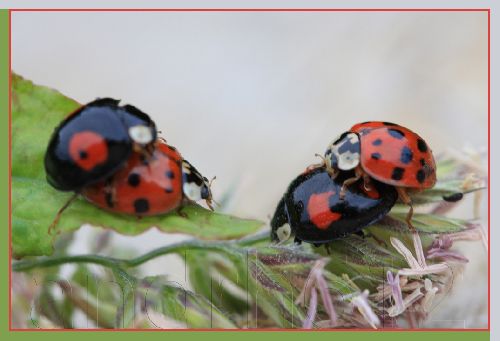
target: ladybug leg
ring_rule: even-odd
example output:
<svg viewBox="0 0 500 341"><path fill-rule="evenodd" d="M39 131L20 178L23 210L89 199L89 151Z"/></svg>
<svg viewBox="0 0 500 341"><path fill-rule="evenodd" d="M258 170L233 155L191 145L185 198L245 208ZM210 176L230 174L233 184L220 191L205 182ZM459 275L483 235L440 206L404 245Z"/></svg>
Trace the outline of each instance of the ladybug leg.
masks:
<svg viewBox="0 0 500 341"><path fill-rule="evenodd" d="M356 182L363 176L363 172L360 167L356 167L355 170L355 176L351 178L345 180L342 185L340 193L339 192L339 197L341 200L344 199L347 187Z"/></svg>
<svg viewBox="0 0 500 341"><path fill-rule="evenodd" d="M413 214L413 208L412 201L405 188L397 187L396 187L400 200L405 204L409 206L409 210L405 220L409 228L412 232L416 232L416 230L411 221Z"/></svg>
<svg viewBox="0 0 500 341"><path fill-rule="evenodd" d="M211 211L215 211L214 210L212 203L212 200L207 200L209 199L205 200L206 204L209 208Z"/></svg>
<svg viewBox="0 0 500 341"><path fill-rule="evenodd" d="M379 238L375 235L369 231L361 230L359 231L354 234L358 235L364 239L368 237L369 237L373 238L378 245L385 247L387 247L387 243L383 240Z"/></svg>
<svg viewBox="0 0 500 341"><path fill-rule="evenodd" d="M184 218L188 218L188 215L182 211L183 207L184 206L181 206L177 208L176 211L178 215Z"/></svg>
<svg viewBox="0 0 500 341"><path fill-rule="evenodd" d="M328 255L331 255L330 244L331 243L325 243L324 246L326 251Z"/></svg>
<svg viewBox="0 0 500 341"><path fill-rule="evenodd" d="M372 191L373 190L373 186L372 185L370 176L365 172L364 171L362 175L363 179L364 189L368 192Z"/></svg>
<svg viewBox="0 0 500 341"><path fill-rule="evenodd" d="M314 243L312 244L316 247L320 247L324 245L324 247L328 255L332 254L331 253L330 247L330 243Z"/></svg>
<svg viewBox="0 0 500 341"><path fill-rule="evenodd" d="M115 188L113 185L113 177L111 177L105 180L104 192L107 204L110 207L114 207L116 200L115 202L116 194Z"/></svg>
<svg viewBox="0 0 500 341"><path fill-rule="evenodd" d="M321 155L316 153L315 156L320 158L322 162L313 164L309 166L306 168L306 172L308 172L318 168L325 167L326 170L333 180L338 174L335 169L332 168L331 164L327 161L325 157Z"/></svg>
<svg viewBox="0 0 500 341"><path fill-rule="evenodd" d="M56 216L51 224L48 229L48 234L51 234L52 229L54 229L57 225L64 210L68 208L73 201L77 198L79 193L74 193L59 210Z"/></svg>

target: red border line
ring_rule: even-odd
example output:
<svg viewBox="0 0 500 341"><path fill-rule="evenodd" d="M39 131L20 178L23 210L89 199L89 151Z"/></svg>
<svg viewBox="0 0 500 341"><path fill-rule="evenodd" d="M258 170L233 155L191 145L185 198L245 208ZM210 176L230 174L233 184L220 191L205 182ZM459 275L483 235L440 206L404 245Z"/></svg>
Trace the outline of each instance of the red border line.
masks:
<svg viewBox="0 0 500 341"><path fill-rule="evenodd" d="M476 12L480 11L489 12L489 8L457 8L453 9L437 8L389 8L385 9L375 8L316 8L268 8L264 9L260 8L222 8L218 9L210 8L153 8L146 9L142 8L113 9L115 8L99 8L57 9L15 8L10 11L27 12L31 11L40 12L85 12L89 11L96 12Z"/></svg>
<svg viewBox="0 0 500 341"><path fill-rule="evenodd" d="M176 332L205 332L209 331L228 332L262 331L269 332L311 332L311 330L299 329L282 329L278 328L270 329L257 328L253 329L221 329L217 328L189 329L136 329L132 328L120 329L84 329L80 328L70 329L65 328L55 329L30 329L12 328L12 319L11 315L12 309L12 233L12 192L11 187L12 171L11 167L12 157L11 151L12 147L11 115L12 103L11 85L12 81L12 12L19 12L484 12L488 12L487 70L488 74L487 78L488 88L487 92L488 130L487 142L488 148L488 170L488 201L487 205L488 211L487 215L488 225L488 328L470 328L458 329L442 328L412 329L316 329L312 332L433 332L479 332L491 330L491 304L490 295L491 281L490 248L491 244L490 231L490 203L491 199L490 190L491 186L490 177L491 164L490 153L490 133L491 129L490 120L491 113L490 93L490 56L491 52L490 45L490 28L491 8L456 8L452 9L436 8L415 8L411 9L405 8L398 9L394 8L380 9L369 8L361 9L344 8L346 9L322 8L313 9L309 8L271 8L267 9L247 8L223 8L219 9L209 8L187 9L183 8L119 9L108 8L100 9L83 8L79 9L21 9L8 9L9 17L9 56L8 85L9 133L9 150L8 154L9 170L9 187L8 191L9 197L9 229L8 233L9 249L9 319L8 323L10 331L35 332L45 331L52 332L78 331L89 332L114 332L118 331L139 332L163 332L167 331Z"/></svg>

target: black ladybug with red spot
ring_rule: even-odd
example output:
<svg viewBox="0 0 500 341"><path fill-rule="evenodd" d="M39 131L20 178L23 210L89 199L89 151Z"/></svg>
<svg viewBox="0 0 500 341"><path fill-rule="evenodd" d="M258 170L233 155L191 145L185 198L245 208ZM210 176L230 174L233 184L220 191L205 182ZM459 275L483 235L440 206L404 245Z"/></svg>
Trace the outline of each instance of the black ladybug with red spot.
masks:
<svg viewBox="0 0 500 341"><path fill-rule="evenodd" d="M375 181L369 191L360 183L356 186L351 186L345 190L344 197L340 196L343 183L351 174L344 174L332 180L325 167L320 167L308 170L292 181L279 203L271 222L271 239L276 242L281 242L289 239L293 234L296 242L305 242L312 243L318 246L360 231L365 227L375 223L388 213L397 200L397 192L393 187Z"/></svg>
<svg viewBox="0 0 500 341"><path fill-rule="evenodd" d="M149 116L131 105L120 106L118 100L107 98L102 98L89 103L72 113L57 126L49 142L44 161L48 181L54 188L64 191L77 191L87 185L101 181L121 168L134 150L142 153L145 157L151 153L157 138L156 126Z"/></svg>

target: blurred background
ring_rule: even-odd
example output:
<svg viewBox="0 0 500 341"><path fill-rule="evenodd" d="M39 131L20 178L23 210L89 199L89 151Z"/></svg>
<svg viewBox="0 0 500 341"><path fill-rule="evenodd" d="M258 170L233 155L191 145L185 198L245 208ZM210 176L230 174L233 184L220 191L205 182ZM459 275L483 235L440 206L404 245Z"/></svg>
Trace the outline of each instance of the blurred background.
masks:
<svg viewBox="0 0 500 341"><path fill-rule="evenodd" d="M475 154L483 156L474 160L479 172L486 169L487 123L487 12L312 12L295 13L137 12L67 12L47 13L13 12L12 17L12 69L37 84L49 86L82 103L101 97L114 97L138 107L153 117L164 137L207 177L218 176L213 188L215 198L225 202L224 211L235 215L268 221L289 182L308 165L318 161L314 154L323 152L330 141L356 123L371 120L391 121L409 127L424 137L436 155L451 153L460 157ZM451 297L438 305L425 327L462 328L487 327L487 251L482 243L467 243L461 250L471 260ZM125 247L131 253L140 253L189 237L162 234L153 229L139 236L131 237L112 234L109 247L103 253ZM166 256L145 264L141 269L144 275L163 274L187 286L182 262L173 256ZM71 248L71 253L86 253L99 230L87 226L79 231ZM470 197L453 212L455 216L467 218L473 217ZM485 197L481 207L482 224L487 229ZM61 269L61 276L67 276L74 269L67 265Z"/></svg>

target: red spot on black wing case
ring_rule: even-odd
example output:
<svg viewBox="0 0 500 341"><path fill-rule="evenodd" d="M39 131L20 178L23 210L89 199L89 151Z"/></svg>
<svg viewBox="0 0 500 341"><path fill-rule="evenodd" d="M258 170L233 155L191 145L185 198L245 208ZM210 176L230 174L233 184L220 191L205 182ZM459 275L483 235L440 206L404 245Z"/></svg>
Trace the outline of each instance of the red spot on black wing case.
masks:
<svg viewBox="0 0 500 341"><path fill-rule="evenodd" d="M335 221L339 220L342 215L341 213L333 212L330 209L329 199L333 194L334 196L336 192L330 191L329 192L317 194L312 194L309 200L307 207L308 213L312 222L316 226L320 229L326 229Z"/></svg>

